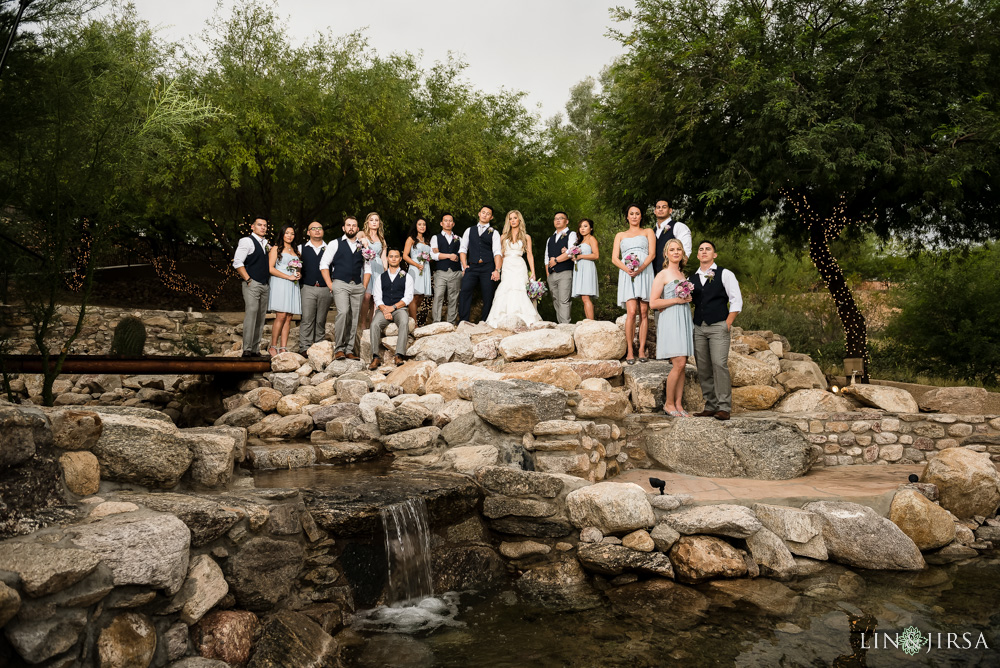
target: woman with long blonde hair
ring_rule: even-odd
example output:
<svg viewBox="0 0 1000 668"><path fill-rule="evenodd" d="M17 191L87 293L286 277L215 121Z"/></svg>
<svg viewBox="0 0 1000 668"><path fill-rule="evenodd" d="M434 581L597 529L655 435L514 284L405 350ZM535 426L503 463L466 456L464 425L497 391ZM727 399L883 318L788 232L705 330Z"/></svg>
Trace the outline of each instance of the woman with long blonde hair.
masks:
<svg viewBox="0 0 1000 668"><path fill-rule="evenodd" d="M672 417L691 417L682 406L686 360L694 356L693 323L691 308L692 297L681 290L679 295L677 290L687 279L683 272L687 260L682 242L677 239L669 239L664 248L664 264L660 272L655 276L650 292L650 308L660 311L657 320L656 343L656 359L668 359L673 365L666 381L666 393L663 411Z"/></svg>
<svg viewBox="0 0 1000 668"><path fill-rule="evenodd" d="M527 293L527 281L536 277L530 236L526 233L524 218L520 211L512 210L506 215L503 231L501 235L501 250L503 257L501 277L487 321L493 327L510 323L516 318L520 319L526 326L542 320Z"/></svg>
<svg viewBox="0 0 1000 668"><path fill-rule="evenodd" d="M362 231L357 235L358 242L364 247L376 252L376 257L370 263L371 275L363 302L361 311L360 324L363 329L368 329L374 309L372 291L374 281L378 279L387 263L387 245L385 241L384 228L378 212L370 212L365 218Z"/></svg>

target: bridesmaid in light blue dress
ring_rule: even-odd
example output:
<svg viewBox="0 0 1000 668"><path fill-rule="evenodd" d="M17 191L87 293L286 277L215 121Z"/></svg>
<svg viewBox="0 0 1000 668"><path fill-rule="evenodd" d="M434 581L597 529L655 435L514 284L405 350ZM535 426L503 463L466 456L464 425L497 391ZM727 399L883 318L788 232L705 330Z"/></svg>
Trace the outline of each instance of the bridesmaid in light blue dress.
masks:
<svg viewBox="0 0 1000 668"><path fill-rule="evenodd" d="M626 363L635 364L633 339L638 315L638 341L639 352L638 362L648 362L645 349L648 332L648 318L649 298L653 276L651 264L653 259L651 249L655 249L655 237L653 231L642 227L643 219L642 209L637 205L630 205L626 210L628 230L617 234L614 241L612 261L619 269L617 300L618 304L626 307L625 333L627 346ZM632 270L625 265L623 260L632 254L639 260L639 268Z"/></svg>
<svg viewBox="0 0 1000 668"><path fill-rule="evenodd" d="M575 263L571 296L582 298L586 319L595 320L595 313L592 298L598 297L598 283L596 261L599 257L598 242L593 235L594 227L593 222L588 219L582 219L579 225L577 238L581 240L579 244L582 252Z"/></svg>
<svg viewBox="0 0 1000 668"><path fill-rule="evenodd" d="M432 269L429 260L425 261L418 258L421 253L426 252L429 256L431 249L428 243L427 224L424 219L418 219L411 228L407 239L405 243L403 256L405 261L410 265L408 273L412 279L414 290L414 296L408 308L411 319L416 322L420 305L424 297L432 295Z"/></svg>
<svg viewBox="0 0 1000 668"><path fill-rule="evenodd" d="M686 360L694 355L693 336L693 323L691 309L692 296L678 297L675 291L679 284L687 278L681 272L686 260L682 243L676 239L670 239L664 249L665 266L656 276L652 287L653 295L650 304L653 309L661 311L657 320L656 358L669 359L673 365L666 381L666 395L663 411L674 417L691 417L682 407Z"/></svg>
<svg viewBox="0 0 1000 668"><path fill-rule="evenodd" d="M358 235L358 241L366 247L376 253L376 257L370 261L371 276L363 300L359 324L362 329L368 329L374 310L374 306L372 294L374 283L384 270L387 251L384 235L382 222L377 212L371 212L366 216L362 231Z"/></svg>
<svg viewBox="0 0 1000 668"><path fill-rule="evenodd" d="M276 312L275 320L272 326L271 344L268 350L272 356L286 350L292 315L301 315L301 295L297 282L300 277L299 272L288 267L290 261L299 258L296 248L297 244L295 227L287 225L282 228L278 243L274 244L269 252L269 269L270 275L269 287L268 310ZM280 347L277 346L280 336Z"/></svg>

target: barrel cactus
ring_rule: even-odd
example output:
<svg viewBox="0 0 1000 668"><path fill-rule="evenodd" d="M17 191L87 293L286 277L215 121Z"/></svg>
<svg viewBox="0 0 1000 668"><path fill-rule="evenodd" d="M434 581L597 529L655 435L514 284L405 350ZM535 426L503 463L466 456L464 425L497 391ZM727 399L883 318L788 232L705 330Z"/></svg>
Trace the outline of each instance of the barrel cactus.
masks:
<svg viewBox="0 0 1000 668"><path fill-rule="evenodd" d="M119 322L114 331L110 354L114 356L127 357L137 357L142 355L146 338L145 324L139 319L133 316L126 316Z"/></svg>

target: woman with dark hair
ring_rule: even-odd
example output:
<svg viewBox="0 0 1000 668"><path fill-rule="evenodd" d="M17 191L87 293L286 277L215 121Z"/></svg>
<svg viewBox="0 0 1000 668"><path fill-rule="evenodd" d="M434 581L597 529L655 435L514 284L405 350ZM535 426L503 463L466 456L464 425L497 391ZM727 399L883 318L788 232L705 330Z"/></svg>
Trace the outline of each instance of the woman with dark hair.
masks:
<svg viewBox="0 0 1000 668"><path fill-rule="evenodd" d="M272 356L282 352L286 352L287 342L292 315L301 315L301 295L297 283L300 277L301 262L297 249L297 236L294 226L284 225L269 253L270 284L268 310L277 313L272 327L271 343L268 351ZM276 347L280 338L280 347Z"/></svg>
<svg viewBox="0 0 1000 668"><path fill-rule="evenodd" d="M575 263L571 297L582 297L586 320L595 320L595 312L592 298L598 297L598 283L596 262L599 257L598 243L594 234L594 222L589 219L582 219L579 224L577 236L580 253L573 255Z"/></svg>
<svg viewBox="0 0 1000 668"><path fill-rule="evenodd" d="M653 231L642 227L643 219L643 210L637 205L631 204L626 209L627 230L616 234L613 248L612 263L620 269L619 274L617 298L618 305L626 307L625 333L627 346L627 356L625 361L629 364L635 364L634 349L635 321L638 312L639 355L638 360L643 363L648 361L645 350L646 340L648 333L648 318L649 298L653 275L651 264L654 258L655 238Z"/></svg>
<svg viewBox="0 0 1000 668"><path fill-rule="evenodd" d="M409 231L404 247L403 258L410 266L408 272L412 279L414 290L414 297L408 306L409 316L416 323L419 308L424 296L432 296L432 273L430 265L431 251L426 221L421 218L415 221Z"/></svg>

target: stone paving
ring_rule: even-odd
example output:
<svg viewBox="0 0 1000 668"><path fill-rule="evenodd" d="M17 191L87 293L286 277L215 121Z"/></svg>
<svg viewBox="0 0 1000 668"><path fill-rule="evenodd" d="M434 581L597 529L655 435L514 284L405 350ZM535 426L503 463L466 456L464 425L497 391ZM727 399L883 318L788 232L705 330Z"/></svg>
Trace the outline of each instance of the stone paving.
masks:
<svg viewBox="0 0 1000 668"><path fill-rule="evenodd" d="M863 466L831 466L814 469L804 476L790 480L774 481L737 478L708 478L653 469L634 469L613 478L613 482L634 482L648 491L656 491L648 484L651 476L666 481L665 494L691 494L696 505L704 505L724 503L752 506L755 502L799 507L809 502L819 500L844 500L868 506L883 515L887 515L892 498L899 484L906 483L910 474L920 474L925 465L890 464Z"/></svg>

